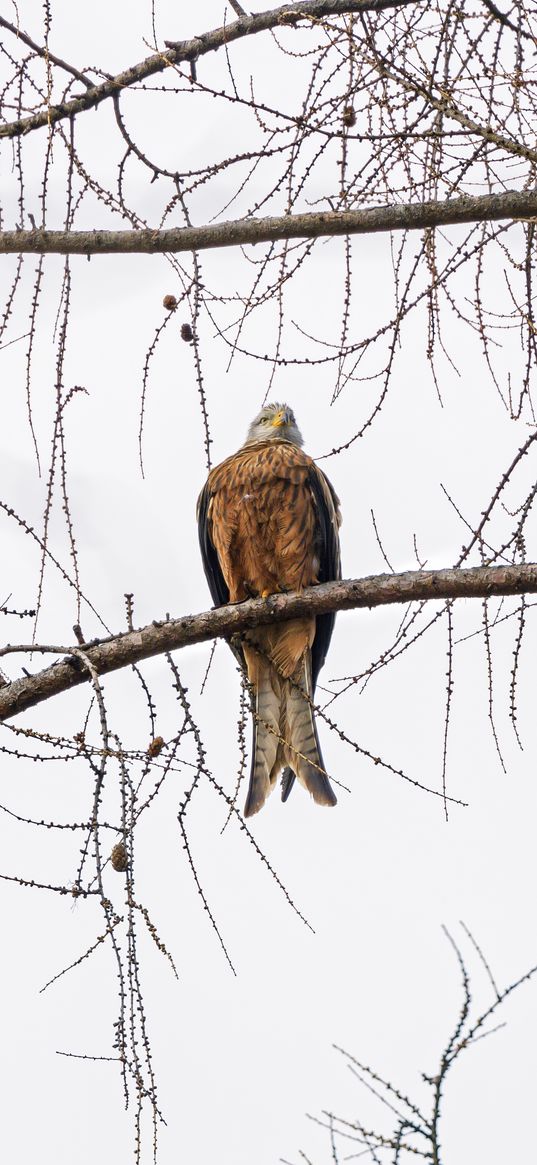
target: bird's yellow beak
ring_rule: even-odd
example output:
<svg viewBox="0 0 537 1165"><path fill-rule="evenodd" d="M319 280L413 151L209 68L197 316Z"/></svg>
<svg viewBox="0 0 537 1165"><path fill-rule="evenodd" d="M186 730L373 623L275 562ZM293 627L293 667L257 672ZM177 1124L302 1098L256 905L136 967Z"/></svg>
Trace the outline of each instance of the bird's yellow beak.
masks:
<svg viewBox="0 0 537 1165"><path fill-rule="evenodd" d="M272 427L282 427L288 423L288 418L286 410L280 410L275 416L272 422Z"/></svg>

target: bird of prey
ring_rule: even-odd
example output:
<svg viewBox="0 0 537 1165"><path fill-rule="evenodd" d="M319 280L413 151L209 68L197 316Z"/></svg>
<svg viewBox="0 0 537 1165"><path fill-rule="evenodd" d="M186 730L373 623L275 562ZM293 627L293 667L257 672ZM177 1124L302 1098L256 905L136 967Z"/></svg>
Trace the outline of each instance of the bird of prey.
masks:
<svg viewBox="0 0 537 1165"><path fill-rule="evenodd" d="M327 478L302 449L303 441L293 413L287 404L274 403L263 407L250 426L244 445L211 471L198 500L197 515L203 564L214 604L219 605L286 591L300 591L305 587L341 577L338 527L340 523L339 500ZM247 818L260 810L282 771L282 800L286 800L296 777L319 805L335 805L336 798L324 768L312 707L316 682L327 653L335 618L333 612L315 617L302 617L268 626L262 626L245 633L236 651L246 672L254 698L253 751L249 786L244 813Z"/></svg>

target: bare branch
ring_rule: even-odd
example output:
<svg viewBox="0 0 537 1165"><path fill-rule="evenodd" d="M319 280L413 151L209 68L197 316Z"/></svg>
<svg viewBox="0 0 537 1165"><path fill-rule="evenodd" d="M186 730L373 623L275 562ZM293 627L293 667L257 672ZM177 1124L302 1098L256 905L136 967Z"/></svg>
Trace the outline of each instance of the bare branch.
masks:
<svg viewBox="0 0 537 1165"><path fill-rule="evenodd" d="M51 253L87 255L117 253L173 253L261 243L284 239L310 238L396 231L419 230L441 226L503 220L527 220L537 217L537 194L534 190L482 196L465 196L458 199L377 207L363 210L338 212L331 211L235 220L196 227L174 228L166 230L97 231L0 231L0 253Z"/></svg>
<svg viewBox="0 0 537 1165"><path fill-rule="evenodd" d="M200 57L236 40L283 25L293 26L301 20L318 20L331 15L372 12L415 5L416 0L306 0L308 1L282 5L274 9L249 16L242 16L238 20L185 41L167 43L167 51L156 53L99 85L88 88L85 93L75 98L45 109L31 116L0 126L0 137L14 138L45 126L50 126L96 106L134 84L182 62L195 62Z"/></svg>
<svg viewBox="0 0 537 1165"><path fill-rule="evenodd" d="M26 33L0 15L0 26L13 33L16 38L35 51L36 54L52 64L56 65L73 76L77 80L84 84L88 88L92 88L92 82L88 76L51 52L48 47L39 45ZM0 136L2 136L2 132L0 128Z"/></svg>
<svg viewBox="0 0 537 1165"><path fill-rule="evenodd" d="M137 631L131 631L84 647L85 668L78 659L80 647L66 647L69 657L38 673L15 680L0 689L0 722L87 680L87 669L90 665L96 675L100 676L155 656L217 637L229 638L255 626L307 615L319 615L326 612L417 601L487 597L537 592L537 564L409 572L333 582L305 589L302 593L273 595L266 599L256 599L165 622L156 621ZM30 645L1 648L0 656L23 651L51 650Z"/></svg>

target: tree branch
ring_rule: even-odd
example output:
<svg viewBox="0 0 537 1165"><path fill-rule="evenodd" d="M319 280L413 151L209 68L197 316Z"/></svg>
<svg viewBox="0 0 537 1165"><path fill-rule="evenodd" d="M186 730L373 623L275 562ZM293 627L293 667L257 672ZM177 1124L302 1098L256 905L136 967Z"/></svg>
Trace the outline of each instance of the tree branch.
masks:
<svg viewBox="0 0 537 1165"><path fill-rule="evenodd" d="M309 238L432 228L442 226L507 219L520 220L534 219L537 215L537 191L532 190L422 203L385 206L362 210L336 212L328 211L270 217L242 219L195 227L173 228L167 230L71 231L55 231L43 230L0 232L0 253L50 253L87 255L116 253L131 254L175 253L270 242L280 239Z"/></svg>
<svg viewBox="0 0 537 1165"><path fill-rule="evenodd" d="M302 20L317 21L327 16L376 11L419 3L424 0L307 0L303 0L257 14L243 16L231 23L182 42L166 42L167 50L155 54L100 84L88 88L84 94L55 106L51 106L31 116L0 126L0 137L12 138L55 123L97 106L107 99L136 83L161 72L166 68L185 62L191 62L234 41L283 25L293 25Z"/></svg>
<svg viewBox="0 0 537 1165"><path fill-rule="evenodd" d="M84 655L97 675L101 676L157 655L214 638L238 635L252 627L305 615L319 615L327 612L415 601L453 599L466 597L479 598L537 592L537 564L511 566L432 570L373 576L362 579L332 582L308 588L302 593L272 595L267 599L256 599L165 622L154 622L139 630L129 632L84 646ZM88 680L88 670L76 657L81 645L76 645L71 656L34 675L24 676L0 688L0 722L35 705ZM3 648L0 655L36 650L34 645Z"/></svg>
<svg viewBox="0 0 537 1165"><path fill-rule="evenodd" d="M46 45L40 46L26 33L0 15L0 26L11 32L16 38L21 41L33 50L37 55L67 72L86 86L86 88L91 88L93 83L88 76L75 68L67 62L53 54ZM0 127L0 136L2 136L2 127Z"/></svg>
<svg viewBox="0 0 537 1165"><path fill-rule="evenodd" d="M506 152L535 163L537 159L536 151L525 141L512 137L507 137L491 125L492 111L487 110L487 118L484 123L477 121L457 105L451 92L446 92L445 88L437 82L435 87L442 97L435 96L432 85L423 83L419 78L405 73L403 69L391 68L387 60L382 57L372 58L372 63L382 77L388 78L407 92L420 97L431 109L435 109L445 117L456 121L472 136L476 136Z"/></svg>

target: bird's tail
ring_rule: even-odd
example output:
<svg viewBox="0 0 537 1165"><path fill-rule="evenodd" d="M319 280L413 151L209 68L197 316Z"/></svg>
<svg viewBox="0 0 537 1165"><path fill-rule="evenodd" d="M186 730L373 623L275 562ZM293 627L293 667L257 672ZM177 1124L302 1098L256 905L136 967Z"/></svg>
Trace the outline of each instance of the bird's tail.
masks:
<svg viewBox="0 0 537 1165"><path fill-rule="evenodd" d="M282 699L282 688L285 683L280 677L268 659L258 656L256 660L255 701L255 712L253 726L252 760L248 792L244 812L245 817L252 816L262 808L275 783L277 776L276 760L280 747L280 715Z"/></svg>
<svg viewBox="0 0 537 1165"><path fill-rule="evenodd" d="M333 806L337 801L325 771L316 730L312 706L308 697L311 690L310 654L307 650L290 680L280 676L271 662L258 656L257 662L255 719L251 774L244 815L248 817L258 812L273 789L280 771L286 766L284 772L289 792L295 776L319 804Z"/></svg>
<svg viewBox="0 0 537 1165"><path fill-rule="evenodd" d="M328 806L335 806L337 799L326 773L316 729L314 714L311 702L311 673L310 652L307 650L293 678L285 683L285 708L281 734L285 740L284 751L287 767L283 776L287 778L283 790L288 795L292 784L288 770L295 774L302 785L309 791L316 803Z"/></svg>

